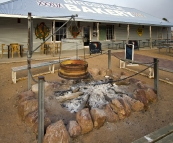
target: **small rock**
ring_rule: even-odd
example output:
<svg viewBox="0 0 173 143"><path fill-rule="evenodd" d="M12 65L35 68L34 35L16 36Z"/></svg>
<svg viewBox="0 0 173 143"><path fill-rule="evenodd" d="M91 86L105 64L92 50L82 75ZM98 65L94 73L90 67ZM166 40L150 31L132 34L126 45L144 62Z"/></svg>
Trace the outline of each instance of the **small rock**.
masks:
<svg viewBox="0 0 173 143"><path fill-rule="evenodd" d="M70 121L68 125L68 131L71 137L76 137L80 135L81 133L81 128L79 124L75 121Z"/></svg>
<svg viewBox="0 0 173 143"><path fill-rule="evenodd" d="M157 96L154 91L153 89L149 88L145 90L146 98L147 98L149 102L156 102L157 100Z"/></svg>
<svg viewBox="0 0 173 143"><path fill-rule="evenodd" d="M147 98L146 97L145 90L141 89L136 89L133 94L133 97L137 100L138 100L144 104L145 111L146 110L147 110L149 105L147 104L149 103Z"/></svg>
<svg viewBox="0 0 173 143"><path fill-rule="evenodd" d="M105 110L103 110L96 108L92 108L90 111L94 124L95 129L96 128L100 128L104 123L106 119L106 115L104 111Z"/></svg>
<svg viewBox="0 0 173 143"><path fill-rule="evenodd" d="M38 100L37 99L33 99L31 100L27 100L20 103L18 107L18 113L19 115L22 119L23 121L27 115L32 112L38 109Z"/></svg>
<svg viewBox="0 0 173 143"><path fill-rule="evenodd" d="M94 76L100 75L100 70L97 68L92 68L88 70L90 71L89 72Z"/></svg>
<svg viewBox="0 0 173 143"><path fill-rule="evenodd" d="M114 112L118 114L119 118L120 119L124 119L126 117L126 113L124 108L122 104L120 103L118 99L113 99L111 104L110 104Z"/></svg>
<svg viewBox="0 0 173 143"><path fill-rule="evenodd" d="M113 112L112 107L111 109L110 104L107 104L104 108L104 109L106 116L106 120L109 122L116 122L120 119L119 118L117 114Z"/></svg>
<svg viewBox="0 0 173 143"><path fill-rule="evenodd" d="M45 136L44 137L43 143L69 143L70 141L70 137L62 120L60 120L52 124L47 127Z"/></svg>
<svg viewBox="0 0 173 143"><path fill-rule="evenodd" d="M34 84L36 85L33 85L31 90L35 93L37 94L38 92L38 84ZM50 84L47 82L45 82L44 85L44 89L46 90L48 88Z"/></svg>
<svg viewBox="0 0 173 143"><path fill-rule="evenodd" d="M85 108L76 113L76 119L79 124L80 125L82 130L82 134L84 134L90 132L93 128L93 123L90 115L89 110L88 108Z"/></svg>
<svg viewBox="0 0 173 143"><path fill-rule="evenodd" d="M36 99L36 97L34 93L34 91L33 93L30 89L29 91L23 92L18 95L19 99L19 103L27 100Z"/></svg>
<svg viewBox="0 0 173 143"><path fill-rule="evenodd" d="M127 104L128 102L130 106L133 111L140 111L144 109L144 104L141 102L137 100L133 99L130 97L124 94L123 95L123 99L127 101Z"/></svg>

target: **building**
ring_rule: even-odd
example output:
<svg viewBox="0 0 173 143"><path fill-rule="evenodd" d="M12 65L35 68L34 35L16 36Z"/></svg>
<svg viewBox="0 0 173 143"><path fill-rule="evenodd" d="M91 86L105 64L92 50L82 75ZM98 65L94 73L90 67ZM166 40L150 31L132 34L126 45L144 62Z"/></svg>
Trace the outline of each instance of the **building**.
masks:
<svg viewBox="0 0 173 143"><path fill-rule="evenodd" d="M62 29L57 32L55 37L57 41L61 41L62 37L67 39L63 44L63 50L75 49L77 44L68 42L68 39L72 39L75 37L80 40L83 37L85 37L84 43L79 44L77 48L83 48L83 46L88 46L89 41L100 41L104 47L113 41L121 41L125 42L130 39L135 40L140 40L143 42L151 41L155 39L171 39L171 28L173 24L167 21L154 17L139 10L133 8L121 7L114 5L110 5L98 3L94 3L85 1L71 0L11 0L11 1L0 3L0 44L19 43L24 44L26 48L28 41L28 12L32 13L33 21L33 34L34 38L33 42L34 48L39 46L43 41L35 36L36 29L40 25L45 24L50 30L49 36L53 32L54 28L57 29L63 25L67 21L71 18L71 15L77 15L79 16L74 18L76 22L69 21ZM76 25L81 29L76 35L72 34L76 29L75 26ZM49 41L53 41L53 36L50 36ZM152 47L152 43L150 46Z"/></svg>

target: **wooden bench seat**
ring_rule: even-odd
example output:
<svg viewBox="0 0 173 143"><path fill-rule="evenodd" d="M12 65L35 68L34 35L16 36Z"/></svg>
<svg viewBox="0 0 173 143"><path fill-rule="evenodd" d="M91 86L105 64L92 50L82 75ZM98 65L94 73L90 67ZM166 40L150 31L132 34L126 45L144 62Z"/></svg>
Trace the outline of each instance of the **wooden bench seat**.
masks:
<svg viewBox="0 0 173 143"><path fill-rule="evenodd" d="M173 141L173 123L170 123L170 124L164 127L149 134L137 140L136 140L133 142L131 143L172 143Z"/></svg>
<svg viewBox="0 0 173 143"><path fill-rule="evenodd" d="M166 53L168 53L167 49L168 51L168 48L170 53L170 51L172 47L173 46L169 46L159 45L158 47L157 45L158 51L160 54L160 49L164 48L165 50L166 48Z"/></svg>
<svg viewBox="0 0 173 143"><path fill-rule="evenodd" d="M55 70L55 64L59 63L59 60L53 60L53 61L39 63L33 64L31 64L31 69L36 68L47 66L49 67L49 69L48 73L54 73L55 72L54 68ZM11 68L12 70L12 82L15 83L16 83L17 79L16 76L16 72L24 70L27 70L28 69L28 65L24 65L24 66L13 67ZM60 61L66 60L71 58L64 58L66 59L61 59Z"/></svg>
<svg viewBox="0 0 173 143"><path fill-rule="evenodd" d="M120 45L123 43L108 43L108 49L114 49L114 44L117 51L118 48L120 48Z"/></svg>

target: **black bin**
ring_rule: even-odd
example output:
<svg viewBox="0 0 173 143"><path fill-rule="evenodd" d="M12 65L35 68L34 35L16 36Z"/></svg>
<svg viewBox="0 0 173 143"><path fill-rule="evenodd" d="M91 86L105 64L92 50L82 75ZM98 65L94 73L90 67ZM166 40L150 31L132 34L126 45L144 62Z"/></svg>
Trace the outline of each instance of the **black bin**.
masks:
<svg viewBox="0 0 173 143"><path fill-rule="evenodd" d="M128 44L133 44L134 42L134 49L138 49L139 51L138 41L136 40L129 40Z"/></svg>
<svg viewBox="0 0 173 143"><path fill-rule="evenodd" d="M101 43L99 42L90 42L89 45L90 55L93 54L97 53L101 53L102 55Z"/></svg>

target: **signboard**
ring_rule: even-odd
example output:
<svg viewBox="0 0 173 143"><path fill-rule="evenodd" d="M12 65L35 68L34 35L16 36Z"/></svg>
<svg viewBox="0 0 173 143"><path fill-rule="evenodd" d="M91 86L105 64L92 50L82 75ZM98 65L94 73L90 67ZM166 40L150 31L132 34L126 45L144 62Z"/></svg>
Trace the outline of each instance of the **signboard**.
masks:
<svg viewBox="0 0 173 143"><path fill-rule="evenodd" d="M56 0L50 1L52 0L36 0L36 1L39 6L48 7L52 8L52 10L59 8L59 10L67 10L73 12L80 13L80 15L86 14L87 13L91 15L93 18L93 14L96 14L108 16L112 15L114 19L115 16L126 17L138 17L145 18L146 16L142 13L139 11L134 10L121 7L115 5L111 5L98 3L89 2L77 0L60 0L56 2L54 1ZM66 13L66 11L63 12Z"/></svg>
<svg viewBox="0 0 173 143"><path fill-rule="evenodd" d="M125 44L125 59L130 60L133 62L128 64L126 65L128 66L138 66L138 64L133 64L134 58L134 44ZM125 69L125 62L123 62L124 65L123 66ZM121 66L120 67L121 69Z"/></svg>
<svg viewBox="0 0 173 143"><path fill-rule="evenodd" d="M137 30L137 34L140 36L142 36L143 32L142 26L141 28L140 26Z"/></svg>
<svg viewBox="0 0 173 143"><path fill-rule="evenodd" d="M132 60L133 62L134 58L134 45L132 44L125 44L125 59Z"/></svg>

